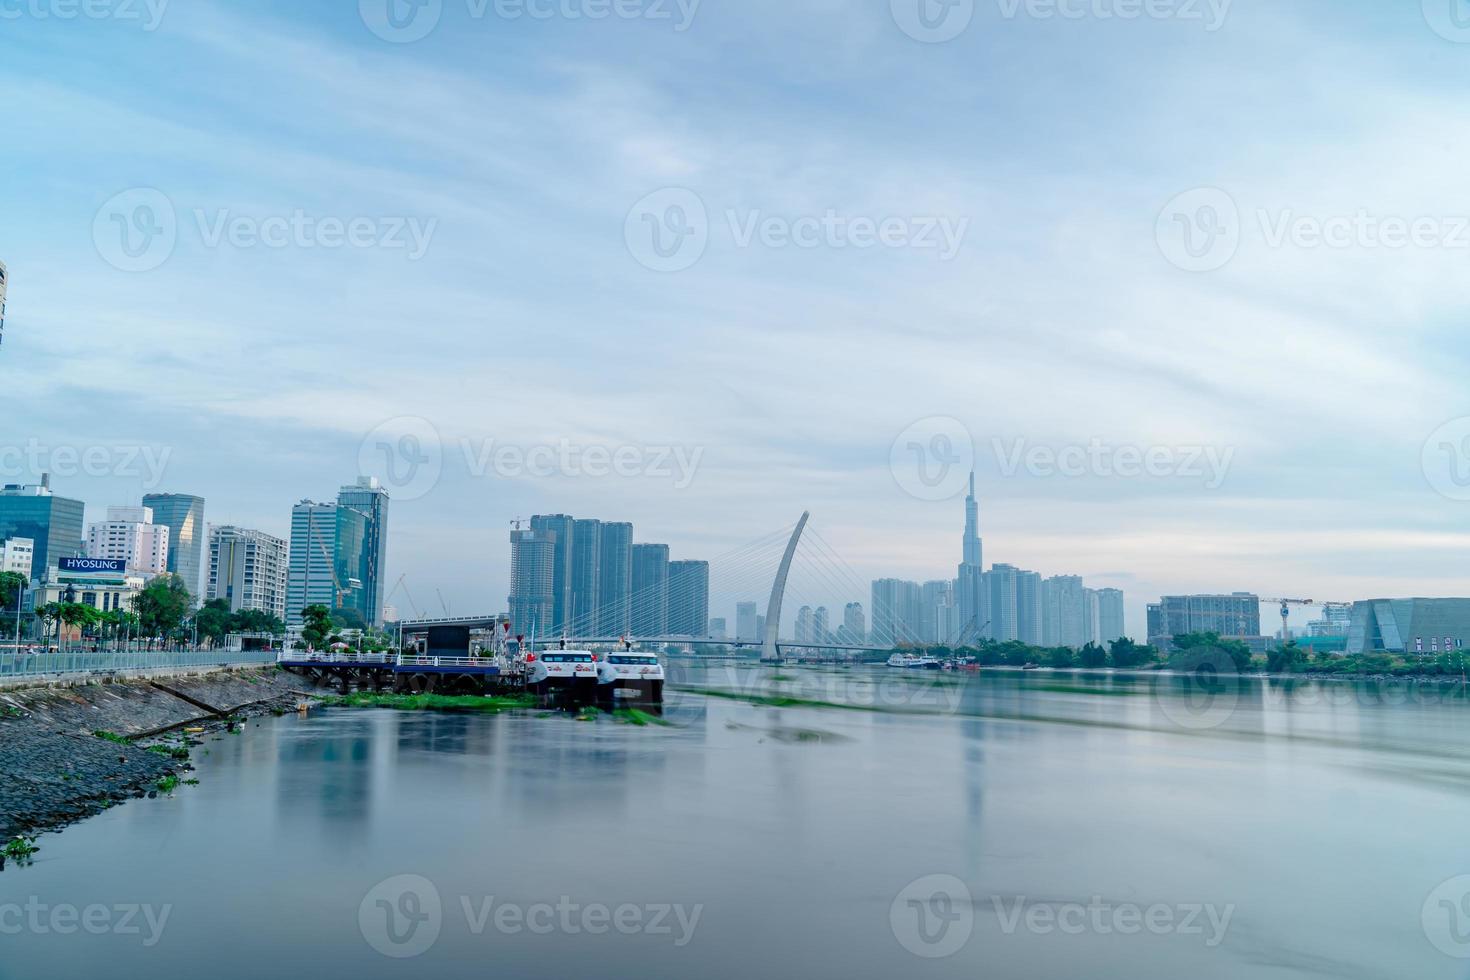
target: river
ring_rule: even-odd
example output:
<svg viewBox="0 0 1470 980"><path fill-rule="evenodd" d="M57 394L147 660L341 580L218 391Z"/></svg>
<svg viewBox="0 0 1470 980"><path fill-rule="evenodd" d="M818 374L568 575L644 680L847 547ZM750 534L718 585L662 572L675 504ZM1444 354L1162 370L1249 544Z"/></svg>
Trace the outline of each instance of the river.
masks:
<svg viewBox="0 0 1470 980"><path fill-rule="evenodd" d="M1198 690L1177 679L1034 672L911 675L882 668L827 669L679 668L680 685L726 694L672 692L662 725L527 710L492 716L338 709L261 720L194 750L199 785L122 806L43 840L34 864L0 872L0 977L485 977L489 976L1090 978L1446 978L1467 976L1470 930L1470 713L1463 690L1427 685L1282 684L1253 678Z"/></svg>

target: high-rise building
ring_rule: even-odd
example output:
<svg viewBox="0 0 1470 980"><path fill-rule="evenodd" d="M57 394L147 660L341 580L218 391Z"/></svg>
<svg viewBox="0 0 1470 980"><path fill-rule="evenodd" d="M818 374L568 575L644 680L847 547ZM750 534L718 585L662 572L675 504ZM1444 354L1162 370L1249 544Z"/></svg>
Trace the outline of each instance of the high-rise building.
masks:
<svg viewBox="0 0 1470 980"><path fill-rule="evenodd" d="M518 528L512 531L511 592L508 600L510 620L516 635L542 639L554 636L554 571L557 542L553 534Z"/></svg>
<svg viewBox="0 0 1470 980"><path fill-rule="evenodd" d="M634 635L649 637L667 635L669 624L669 546L662 544L635 544L632 549L632 630Z"/></svg>
<svg viewBox="0 0 1470 980"><path fill-rule="evenodd" d="M3 548L0 548L0 572L7 572L21 575L28 581L33 577L35 542L28 538L14 537L3 542Z"/></svg>
<svg viewBox="0 0 1470 980"><path fill-rule="evenodd" d="M921 641L922 602L920 585L916 582L893 579L881 579L873 582L871 588L872 627L871 632L872 642L877 645L915 644Z"/></svg>
<svg viewBox="0 0 1470 980"><path fill-rule="evenodd" d="M155 523L169 527L169 551L167 571L181 578L192 596L199 597L202 593L204 550L207 532L205 521L205 502L203 498L184 494L159 493L144 495L141 506L152 509Z"/></svg>
<svg viewBox="0 0 1470 980"><path fill-rule="evenodd" d="M710 618L709 625L709 630L708 634L710 639L720 641L728 639L727 619L720 617Z"/></svg>
<svg viewBox="0 0 1470 980"><path fill-rule="evenodd" d="M844 611L843 629L848 642L859 644L866 644L867 635L866 620L862 603L853 602L846 605Z"/></svg>
<svg viewBox="0 0 1470 980"><path fill-rule="evenodd" d="M34 544L32 575L34 580L46 580L50 571L56 569L61 558L84 556L83 528L85 507L82 501L56 496L50 489L48 476L43 476L40 485L8 485L0 490L0 541L18 537L31 539Z"/></svg>
<svg viewBox="0 0 1470 980"><path fill-rule="evenodd" d="M289 626L298 627L303 623L302 611L308 606L319 605L335 610L340 603L336 581L336 560L338 509L334 503L320 503L304 500L293 507L289 548L286 620Z"/></svg>
<svg viewBox="0 0 1470 980"><path fill-rule="evenodd" d="M936 580L923 583L921 590L921 619L920 628L921 638L924 642L932 644L947 643L953 638L948 635L949 616L947 611L954 601L955 582L951 580Z"/></svg>
<svg viewBox="0 0 1470 980"><path fill-rule="evenodd" d="M811 606L805 605L798 610L795 625L794 641L798 643L814 643L813 620L813 610Z"/></svg>
<svg viewBox="0 0 1470 980"><path fill-rule="evenodd" d="M1001 563L992 566L991 570L983 575L988 595L988 609L991 620L991 626L987 635L1000 642L1017 640L1020 636L1017 615L1017 594L1019 569L1012 565Z"/></svg>
<svg viewBox="0 0 1470 980"><path fill-rule="evenodd" d="M1165 639L1184 634L1212 632L1224 637L1260 637L1260 599L1256 594L1240 592L1226 595L1165 596L1161 598L1156 616L1150 606L1150 641L1160 638Z"/></svg>
<svg viewBox="0 0 1470 980"><path fill-rule="evenodd" d="M630 523L603 522L599 529L598 562L598 607L599 635L607 637L619 637L629 635L632 628L632 579L633 527Z"/></svg>
<svg viewBox="0 0 1470 980"><path fill-rule="evenodd" d="M89 525L87 540L87 556L91 558L124 561L127 574L146 577L156 576L167 572L171 547L170 528L163 524L155 524L153 510L145 507L109 507L106 521Z"/></svg>
<svg viewBox="0 0 1470 980"><path fill-rule="evenodd" d="M0 260L0 344L3 344L3 337L6 308L6 299L8 283L8 275L6 266L4 262Z"/></svg>
<svg viewBox="0 0 1470 980"><path fill-rule="evenodd" d="M552 597L552 632L559 635L570 621L573 605L574 528L575 520L567 515L539 515L531 517L531 529L545 537L553 546Z"/></svg>
<svg viewBox="0 0 1470 980"><path fill-rule="evenodd" d="M232 612L257 611L274 616L282 621L286 620L289 546L287 541L257 530L228 526L210 527L206 596L208 600L226 600Z"/></svg>
<svg viewBox="0 0 1470 980"><path fill-rule="evenodd" d="M1097 615L1097 643L1110 644L1114 641L1127 636L1125 620L1125 597L1121 590L1113 588L1096 589Z"/></svg>
<svg viewBox="0 0 1470 980"><path fill-rule="evenodd" d="M972 470L969 483L969 492L965 502L965 529L962 544L962 559L955 585L956 592L953 603L957 608L960 624L956 640L971 642L981 637L992 637L996 635L987 624L992 618L989 608L989 596L983 573L983 551L978 522L978 504L975 494L975 476Z"/></svg>
<svg viewBox="0 0 1470 980"><path fill-rule="evenodd" d="M573 546L571 580L571 607L570 612L571 632L575 635L588 636L597 632L599 625L599 602L601 524L600 520L575 520L573 527Z"/></svg>
<svg viewBox="0 0 1470 980"><path fill-rule="evenodd" d="M761 632L758 625L759 611L757 603L753 602L739 602L736 608L736 639L744 641L753 641L761 639Z"/></svg>
<svg viewBox="0 0 1470 980"><path fill-rule="evenodd" d="M706 561L682 560L669 563L668 588L668 630L671 635L702 637L707 635L709 627L710 589L710 564Z"/></svg>
<svg viewBox="0 0 1470 980"><path fill-rule="evenodd" d="M1041 646L1043 633L1042 578L1038 573L1027 571L1018 571L1016 579L1016 618L1018 639L1029 645Z"/></svg>
<svg viewBox="0 0 1470 980"><path fill-rule="evenodd" d="M368 626L382 627L387 553L389 500L388 493L375 477L359 477L355 484L342 487L338 495L338 507L355 510L364 517L364 534L359 555L354 558L349 557L347 563L357 567L361 583L361 594L356 606Z"/></svg>
<svg viewBox="0 0 1470 980"><path fill-rule="evenodd" d="M1058 575L1045 579L1042 584L1043 627L1041 644L1050 647L1062 646L1079 649L1092 641L1094 634L1089 613L1087 590L1079 576Z"/></svg>
<svg viewBox="0 0 1470 980"><path fill-rule="evenodd" d="M819 643L831 642L830 616L829 611L826 607L818 607L813 614L813 641Z"/></svg>

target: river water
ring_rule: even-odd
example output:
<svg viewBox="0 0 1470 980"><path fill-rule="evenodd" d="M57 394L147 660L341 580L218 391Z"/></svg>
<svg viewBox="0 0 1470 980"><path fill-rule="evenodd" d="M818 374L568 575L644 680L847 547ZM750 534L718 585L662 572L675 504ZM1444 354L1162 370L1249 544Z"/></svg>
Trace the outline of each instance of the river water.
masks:
<svg viewBox="0 0 1470 980"><path fill-rule="evenodd" d="M1445 978L1470 976L1470 754L1470 704L1458 688L1270 683L1255 679L1201 688L1178 679L1036 672L914 675L882 668L831 669L679 668L679 684L718 694L672 692L663 725L527 711L491 716L334 709L258 722L194 751L200 785L125 805L44 840L34 865L0 872L0 977L639 977L1288 978Z"/></svg>

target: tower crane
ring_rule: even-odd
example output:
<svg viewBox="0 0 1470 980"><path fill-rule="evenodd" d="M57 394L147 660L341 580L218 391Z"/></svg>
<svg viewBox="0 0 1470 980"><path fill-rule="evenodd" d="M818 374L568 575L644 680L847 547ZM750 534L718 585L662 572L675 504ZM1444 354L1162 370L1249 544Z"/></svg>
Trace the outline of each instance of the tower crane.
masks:
<svg viewBox="0 0 1470 980"><path fill-rule="evenodd" d="M1282 638L1283 642L1290 640L1289 621L1290 607L1294 605L1305 606L1319 606L1325 610L1351 608L1352 603L1344 602L1321 602L1311 599L1271 598L1261 598L1262 603L1279 603L1282 622Z"/></svg>

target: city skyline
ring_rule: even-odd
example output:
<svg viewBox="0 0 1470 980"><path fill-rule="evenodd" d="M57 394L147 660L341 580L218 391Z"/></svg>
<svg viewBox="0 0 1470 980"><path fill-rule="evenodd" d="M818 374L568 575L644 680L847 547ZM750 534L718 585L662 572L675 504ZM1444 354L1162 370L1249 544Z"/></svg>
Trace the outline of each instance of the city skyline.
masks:
<svg viewBox="0 0 1470 980"><path fill-rule="evenodd" d="M1 366L16 394L12 431L47 448L44 468L8 459L0 482L34 482L45 468L58 489L99 508L164 487L209 499L212 518L285 536L290 502L346 480L408 429L393 419L425 419L436 435L440 477L423 498L395 497L390 570L466 609L507 593L503 532L514 518L541 511L615 513L694 554L718 555L811 509L864 578L950 576L954 501L916 498L890 472L893 442L917 421L952 416L973 436L988 548L1022 568L1065 571L1126 591L1130 632L1140 632L1147 596L1239 589L1274 595L1458 595L1465 502L1423 469L1438 429L1466 414L1449 382L1464 360L1458 250L1271 246L1256 217L1435 214L1459 187L1449 167L1426 174L1402 150L1425 132L1456 134L1461 105L1429 80L1464 53L1431 33L1418 9L1308 4L1236 11L1228 30L1210 36L1165 23L1008 22L985 9L961 44L915 46L881 5L782 10L779 36L761 30L774 5L746 3L686 32L631 30L615 58L587 33L500 22L439 31L406 51L372 36L352 8L311 10L270 0L247 8L177 4L143 46L103 24L11 23L16 43L4 68L15 180L0 190L0 255L9 276ZM953 259L911 250L738 246L725 218L821 216L830 207L847 214L972 219ZM1293 113L1243 104L1204 118L1191 100L1160 97L1153 81L1196 51L1204 81L1260 49L1312 52L1271 61L1266 86L1309 90L1325 115L1354 122L1332 139L1303 129ZM311 216L439 219L427 252L210 244L220 216L260 221L301 211ZM1157 220L1174 197L1205 186L1227 191L1251 227L1232 262L1208 274L1179 269L1159 250ZM1064 90L1113 91L1146 107L1144 121L1043 96L986 103L976 124L956 133L952 72L1037 58L1057 67ZM628 252L624 223L639 200L669 186L697 192L715 225L702 261L677 274L650 271ZM115 197L140 187L164 194L178 220L173 253L149 271L119 269L101 253L93 230ZM605 478L495 470L495 449L557 448L636 449L638 476ZM1166 476L1118 477L1028 464L1034 449L1058 457L1093 444L1171 454ZM836 116L804 72L835 50L832 77L864 91L863 117ZM503 106L502 126L535 131L546 118L579 121L506 155L502 130L482 126L483 105ZM54 463L59 450L113 452L110 475L83 480ZM226 100L208 111L168 83L196 71L218 80ZM142 447L170 455L161 481L115 473ZM1396 80L1388 98L1339 65L1381 58ZM653 474L662 447L700 458L692 481ZM768 69L781 75L781 103L739 83ZM1027 125L1041 103L1067 125L1064 140ZM1145 155L1129 149L1143 124L1173 137ZM115 83L99 93L76 67L113 65ZM517 70L487 75L482 45ZM1351 430L1356 451L1344 455L1327 434ZM666 71L686 72L698 83L667 91ZM106 151L77 144L86 132L107 133ZM1229 463L1218 485L1202 449ZM1262 140L1272 143L1270 168L1253 164ZM732 37L764 39L758 57Z"/></svg>

